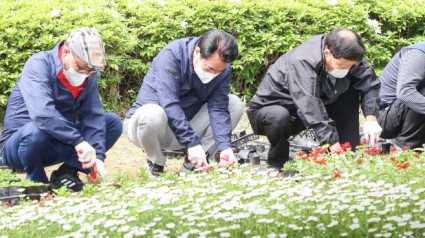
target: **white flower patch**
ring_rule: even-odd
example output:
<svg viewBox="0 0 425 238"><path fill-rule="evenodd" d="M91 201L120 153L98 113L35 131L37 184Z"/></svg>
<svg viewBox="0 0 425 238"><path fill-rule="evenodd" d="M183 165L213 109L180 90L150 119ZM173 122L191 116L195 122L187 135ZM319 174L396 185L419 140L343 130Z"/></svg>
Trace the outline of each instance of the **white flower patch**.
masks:
<svg viewBox="0 0 425 238"><path fill-rule="evenodd" d="M270 224L275 222L275 220L273 219L261 218L259 219L255 222L260 223L265 223Z"/></svg>
<svg viewBox="0 0 425 238"><path fill-rule="evenodd" d="M351 225L348 227L352 230L358 229L360 226L358 223L355 223Z"/></svg>
<svg viewBox="0 0 425 238"><path fill-rule="evenodd" d="M334 227L339 224L339 222L335 220L333 220L326 226L330 228L333 227Z"/></svg>
<svg viewBox="0 0 425 238"><path fill-rule="evenodd" d="M404 214L400 217L396 216L392 216L387 218L387 221L393 221L398 223L402 222L406 222L410 220L412 217L412 215L410 214Z"/></svg>
<svg viewBox="0 0 425 238"><path fill-rule="evenodd" d="M394 224L388 223L384 225L383 224L382 228L389 231L392 231L396 229L393 225Z"/></svg>
<svg viewBox="0 0 425 238"><path fill-rule="evenodd" d="M372 218L371 218L366 221L369 223L376 223L382 220L380 219L382 218L376 217Z"/></svg>
<svg viewBox="0 0 425 238"><path fill-rule="evenodd" d="M425 228L425 223L421 223L420 221L411 221L410 224L410 228L413 229L421 229Z"/></svg>
<svg viewBox="0 0 425 238"><path fill-rule="evenodd" d="M295 224L288 224L288 226L287 227L291 229L296 231L301 230L303 230L303 227L300 227Z"/></svg>

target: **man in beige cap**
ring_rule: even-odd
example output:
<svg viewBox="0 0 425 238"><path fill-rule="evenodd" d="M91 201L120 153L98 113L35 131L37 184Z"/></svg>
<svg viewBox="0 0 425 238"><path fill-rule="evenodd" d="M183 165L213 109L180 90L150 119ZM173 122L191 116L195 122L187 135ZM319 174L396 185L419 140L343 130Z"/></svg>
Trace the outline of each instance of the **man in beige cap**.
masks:
<svg viewBox="0 0 425 238"><path fill-rule="evenodd" d="M0 161L11 168L25 170L29 179L36 182L49 183L44 167L64 162L59 168L51 174L50 187L54 189L64 186L73 191L80 191L85 184L78 177L78 171L86 173L90 171L97 170L102 178L105 174L104 163L105 151L109 150L122 133L122 124L120 119L115 113L104 113L99 94L97 80L100 76L99 70L103 69L106 64L104 46L97 30L93 28L79 28L71 33L66 41L62 41L52 50L35 54L26 62L20 78L10 96L6 112L3 131L0 137Z"/></svg>

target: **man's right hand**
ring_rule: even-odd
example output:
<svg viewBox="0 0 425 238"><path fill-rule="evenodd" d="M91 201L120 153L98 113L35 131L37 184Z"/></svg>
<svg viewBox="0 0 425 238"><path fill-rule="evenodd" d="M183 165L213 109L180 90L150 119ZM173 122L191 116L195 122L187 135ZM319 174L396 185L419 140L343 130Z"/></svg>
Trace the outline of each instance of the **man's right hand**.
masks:
<svg viewBox="0 0 425 238"><path fill-rule="evenodd" d="M206 158L206 154L204 150L201 145L196 145L198 146L195 146L188 148L188 158L190 162L195 166L193 167L200 167L207 163Z"/></svg>
<svg viewBox="0 0 425 238"><path fill-rule="evenodd" d="M83 164L83 168L86 169L92 167L93 165L96 161L96 152L94 148L88 143L85 141L84 141L74 147L78 156L78 160Z"/></svg>

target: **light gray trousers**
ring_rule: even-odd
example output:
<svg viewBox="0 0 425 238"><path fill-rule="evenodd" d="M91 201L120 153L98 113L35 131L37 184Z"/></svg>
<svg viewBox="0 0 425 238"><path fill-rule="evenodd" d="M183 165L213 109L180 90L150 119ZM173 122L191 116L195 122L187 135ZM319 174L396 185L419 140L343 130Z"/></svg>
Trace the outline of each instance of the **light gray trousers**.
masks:
<svg viewBox="0 0 425 238"><path fill-rule="evenodd" d="M131 142L144 150L151 162L163 166L167 160L162 152L162 149L171 150L176 150L184 148L184 146L180 145L174 134L168 125L168 119L166 114L161 106L154 104L147 104L142 106L128 119L124 119L124 131ZM207 104L205 104L193 118L189 121L190 126L201 141L203 147L205 151L216 145L210 124L209 114L208 113ZM243 106L241 101L237 96L230 94L229 97L229 109L232 126L232 130L236 127L243 113Z"/></svg>

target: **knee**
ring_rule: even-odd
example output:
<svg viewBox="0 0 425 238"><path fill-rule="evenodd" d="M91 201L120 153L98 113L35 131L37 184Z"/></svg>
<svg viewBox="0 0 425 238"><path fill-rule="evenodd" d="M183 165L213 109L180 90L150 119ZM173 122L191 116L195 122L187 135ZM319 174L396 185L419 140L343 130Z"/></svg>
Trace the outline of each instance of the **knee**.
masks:
<svg viewBox="0 0 425 238"><path fill-rule="evenodd" d="M167 126L168 120L167 116L164 110L161 106L154 104L147 104L138 109L142 110L141 111L138 115L137 120L137 126L140 130L142 128L146 129L150 129L163 128Z"/></svg>
<svg viewBox="0 0 425 238"><path fill-rule="evenodd" d="M115 113L105 113L105 117L106 127L114 130L115 131L122 133L122 123L120 117Z"/></svg>
<svg viewBox="0 0 425 238"><path fill-rule="evenodd" d="M290 125L290 119L291 117L289 113L286 109L284 110L275 109L275 110L270 111L268 115L266 117L265 124L266 122L266 127L268 127L277 131L287 130Z"/></svg>
<svg viewBox="0 0 425 238"><path fill-rule="evenodd" d="M31 122L27 124L26 124L22 134L21 135L22 140L20 141L25 141L25 143L33 145L42 145L49 141L51 137L49 134L41 130L32 122Z"/></svg>

